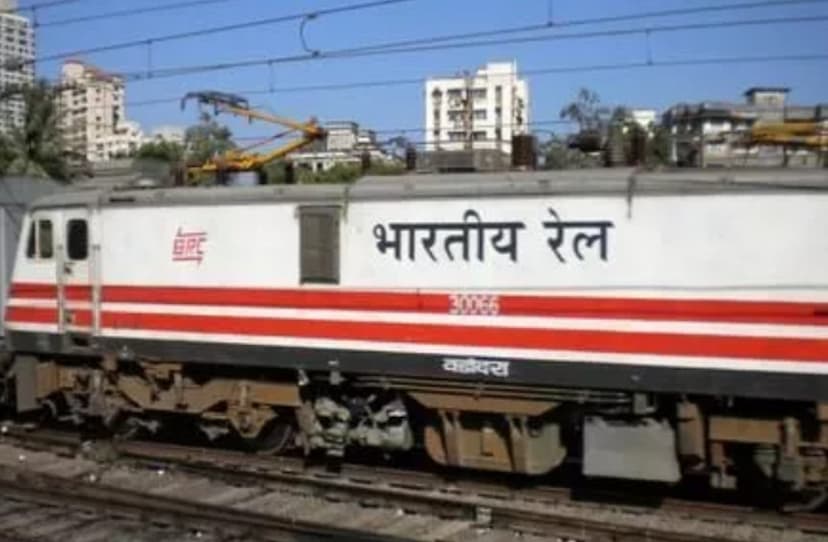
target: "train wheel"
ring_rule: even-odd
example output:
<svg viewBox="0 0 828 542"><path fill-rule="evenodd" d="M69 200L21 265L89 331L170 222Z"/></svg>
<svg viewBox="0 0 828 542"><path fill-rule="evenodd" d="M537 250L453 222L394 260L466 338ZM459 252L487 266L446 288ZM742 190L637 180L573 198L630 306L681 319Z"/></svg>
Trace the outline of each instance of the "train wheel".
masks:
<svg viewBox="0 0 828 542"><path fill-rule="evenodd" d="M161 423L157 420L144 418L136 416L121 416L109 426L111 433L116 440L130 440L142 437L146 437L156 434L161 427Z"/></svg>
<svg viewBox="0 0 828 542"><path fill-rule="evenodd" d="M136 418L132 417L126 417L117 422L113 428L114 437L118 440L131 440L139 436L143 428Z"/></svg>
<svg viewBox="0 0 828 542"><path fill-rule="evenodd" d="M290 448L294 441L294 429L292 424L287 421L278 419L273 421L266 425L256 437L243 439L246 447L251 451L264 454L279 454Z"/></svg>
<svg viewBox="0 0 828 542"><path fill-rule="evenodd" d="M823 507L828 500L828 486L821 486L807 489L798 494L796 499L787 501L782 507L782 511L786 513L813 512Z"/></svg>

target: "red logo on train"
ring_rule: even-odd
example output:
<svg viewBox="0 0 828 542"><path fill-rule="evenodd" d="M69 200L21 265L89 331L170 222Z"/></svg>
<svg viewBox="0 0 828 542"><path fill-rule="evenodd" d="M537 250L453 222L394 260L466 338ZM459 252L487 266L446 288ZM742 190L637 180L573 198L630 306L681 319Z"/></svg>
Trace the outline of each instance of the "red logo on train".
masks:
<svg viewBox="0 0 828 542"><path fill-rule="evenodd" d="M203 231L184 232L179 226L174 239L172 253L172 261L195 261L200 264L204 257L205 253L203 245L207 240L207 233Z"/></svg>

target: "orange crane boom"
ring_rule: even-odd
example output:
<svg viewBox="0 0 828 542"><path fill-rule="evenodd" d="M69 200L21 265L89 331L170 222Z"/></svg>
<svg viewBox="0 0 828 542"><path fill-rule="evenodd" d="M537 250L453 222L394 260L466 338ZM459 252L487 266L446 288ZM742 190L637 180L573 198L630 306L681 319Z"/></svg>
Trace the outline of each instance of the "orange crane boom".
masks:
<svg viewBox="0 0 828 542"><path fill-rule="evenodd" d="M315 119L303 122L256 110L250 108L248 100L240 96L214 91L189 92L182 100L182 110L188 100L196 100L201 105L213 106L215 114L228 113L253 121L258 120L287 127L288 130L278 135L280 137L295 132L301 133L301 137L265 153L251 153L244 150L231 150L218 157L214 157L201 164L187 168L190 173L211 173L221 171L257 171L268 163L286 156L327 136L325 130L318 125Z"/></svg>
<svg viewBox="0 0 828 542"><path fill-rule="evenodd" d="M785 145L815 148L828 151L828 123L822 123L810 121L788 121L786 122L763 122L757 123L747 132L748 143L752 145L760 144L769 145Z"/></svg>

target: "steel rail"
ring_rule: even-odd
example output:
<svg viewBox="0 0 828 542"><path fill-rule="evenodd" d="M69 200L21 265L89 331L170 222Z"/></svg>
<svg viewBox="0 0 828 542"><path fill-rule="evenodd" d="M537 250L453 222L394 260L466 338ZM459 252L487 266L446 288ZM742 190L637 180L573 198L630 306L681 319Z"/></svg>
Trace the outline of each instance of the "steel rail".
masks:
<svg viewBox="0 0 828 542"><path fill-rule="evenodd" d="M295 488L303 487L312 492L336 499L357 501L376 506L398 507L412 511L474 521L482 525L531 534L550 533L579 540L588 532L590 540L690 542L709 542L727 540L723 537L674 531L659 527L637 527L605 521L597 517L605 506L600 503L574 501L569 488L542 486L521 488L461 478L449 481L437 474L415 470L348 463L342 465L341 472L333 473L322 468L307 467L303 458L287 456L262 456L233 451L145 441L103 442L98 453L145 465L166 464L180 471L242 484L286 485ZM828 535L828 514L799 514L783 515L754 510L745 506L665 498L657 509L614 502L613 507L640 514L669 513L687 515L713 523L732 525L755 524L779 530L796 529L809 534ZM65 451L76 449L81 442L76 436L64 433L15 431L6 433L16 440L60 448ZM584 513L574 517L551 509L558 504L581 507Z"/></svg>
<svg viewBox="0 0 828 542"><path fill-rule="evenodd" d="M323 539L367 542L392 541L396 539L340 527L297 520L242 509L186 500L174 497L119 488L42 472L34 472L23 467L0 466L0 492L5 496L17 496L54 505L70 503L74 506L85 506L94 510L150 518L153 522L202 529L219 530L239 536L254 536L258 539L285 541L306 541Z"/></svg>

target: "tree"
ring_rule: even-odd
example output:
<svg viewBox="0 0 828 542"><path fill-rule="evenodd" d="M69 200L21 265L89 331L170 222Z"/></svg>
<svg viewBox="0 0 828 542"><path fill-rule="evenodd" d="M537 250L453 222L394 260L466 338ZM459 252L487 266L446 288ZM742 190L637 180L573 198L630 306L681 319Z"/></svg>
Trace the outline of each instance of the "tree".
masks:
<svg viewBox="0 0 828 542"><path fill-rule="evenodd" d="M572 146L576 147L585 152L596 152L602 149L605 143L610 122L608 118L608 108L600 106L600 99L597 93L586 88L581 88L577 95L575 100L560 110L560 119L575 121L578 125L579 129L577 134L571 140Z"/></svg>
<svg viewBox="0 0 828 542"><path fill-rule="evenodd" d="M600 97L596 92L586 88L581 88L578 93L575 100L561 109L560 114L560 118L566 120L572 120L578 124L580 132L596 131L600 131L603 118L607 109L600 107Z"/></svg>
<svg viewBox="0 0 828 542"><path fill-rule="evenodd" d="M639 127L626 107L620 106L613 110L607 132L605 155L605 162L608 167L627 165L632 165L633 160L633 147L631 134Z"/></svg>
<svg viewBox="0 0 828 542"><path fill-rule="evenodd" d="M189 127L185 133L185 139L186 157L189 162L203 163L216 156L219 156L237 147L232 140L232 133L230 129L218 123L209 114L204 113L199 124Z"/></svg>
<svg viewBox="0 0 828 542"><path fill-rule="evenodd" d="M339 163L324 171L314 172L305 168L297 168L296 181L301 184L346 184L355 181L361 174L361 168L357 165Z"/></svg>
<svg viewBox="0 0 828 542"><path fill-rule="evenodd" d="M264 172L267 184L286 184L288 181L288 166L287 162L281 160L268 163L264 167Z"/></svg>
<svg viewBox="0 0 828 542"><path fill-rule="evenodd" d="M21 95L25 112L22 125L14 127L6 135L0 136L0 165L3 174L7 174L40 177L48 177L59 180L69 180L69 169L61 135L60 116L56 92L45 80L39 80L34 85L8 89L0 95L0 99L6 99L12 95Z"/></svg>
<svg viewBox="0 0 828 542"><path fill-rule="evenodd" d="M184 158L184 148L181 144L164 140L146 142L137 149L134 156L136 159L155 160L172 164L177 164Z"/></svg>
<svg viewBox="0 0 828 542"><path fill-rule="evenodd" d="M669 131L666 127L661 125L653 127L652 135L648 143L646 159L647 164L651 167L667 165L671 164L671 139Z"/></svg>
<svg viewBox="0 0 828 542"><path fill-rule="evenodd" d="M565 139L553 135L551 138L540 146L540 151L544 158L543 168L552 170L567 169L573 169L587 167L590 162L582 151L576 148L571 148Z"/></svg>

